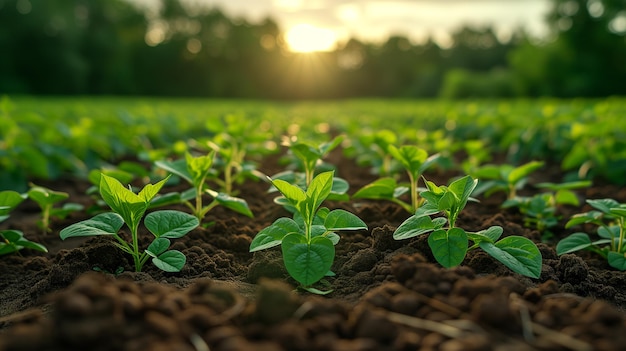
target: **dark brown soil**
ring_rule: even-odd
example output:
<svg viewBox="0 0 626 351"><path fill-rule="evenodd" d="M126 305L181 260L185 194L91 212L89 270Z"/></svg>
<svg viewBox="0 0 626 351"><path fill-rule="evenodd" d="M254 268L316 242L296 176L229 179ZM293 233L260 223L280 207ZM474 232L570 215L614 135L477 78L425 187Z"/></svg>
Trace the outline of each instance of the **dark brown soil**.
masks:
<svg viewBox="0 0 626 351"><path fill-rule="evenodd" d="M91 216L83 213L52 224L52 232L44 234L36 227L38 208L26 200L2 226L22 230L28 238L45 244L51 252L44 254L27 250L0 258L0 350L444 350L626 350L626 273L611 269L604 261L589 253L556 256L554 241L542 243L539 232L522 227L523 219L517 211L498 208L503 199L496 195L467 206L457 225L472 231L495 225L503 226L506 235L523 235L538 243L544 264L540 279L536 280L515 274L480 250L471 251L460 267L445 270L435 263L424 237L400 241L392 240L393 230L410 215L399 207L386 202L356 201L327 204L354 212L370 226L368 231L342 233L333 270L337 276L325 280L332 293L323 297L293 290L295 283L288 277L278 249L251 254L247 251L254 235L276 219L289 214L273 202L264 182L249 182L238 188L255 214L254 220L217 207L206 218L215 225L196 229L183 238L174 240L173 247L187 254L187 264L180 273L164 273L148 263L141 273L132 272L132 259L121 253L109 238L59 240L58 231L70 224ZM355 190L375 178L365 169L335 153L330 163L341 165L338 175L347 179ZM85 195L87 184L74 179L41 185L71 193L71 201L93 206L93 199ZM584 198L610 197L626 202L626 191L613 186L598 184L580 194ZM432 171L427 177L440 184L459 174ZM268 158L261 169L270 175L282 169L274 158ZM555 241L571 232L561 227L555 230ZM581 209L562 209L567 217ZM116 272L122 266L122 274L95 272L94 267L106 272Z"/></svg>

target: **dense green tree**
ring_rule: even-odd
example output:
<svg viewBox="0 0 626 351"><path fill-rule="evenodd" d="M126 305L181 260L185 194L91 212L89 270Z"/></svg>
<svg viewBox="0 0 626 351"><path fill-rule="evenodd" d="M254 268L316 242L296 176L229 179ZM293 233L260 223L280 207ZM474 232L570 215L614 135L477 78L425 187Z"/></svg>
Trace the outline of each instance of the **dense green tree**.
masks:
<svg viewBox="0 0 626 351"><path fill-rule="evenodd" d="M512 53L510 62L526 94L535 95L546 95L567 97L576 96L602 96L626 93L626 85L622 84L626 77L626 11L626 0L553 0L552 7L547 19L551 32L549 41L539 44L525 43Z"/></svg>

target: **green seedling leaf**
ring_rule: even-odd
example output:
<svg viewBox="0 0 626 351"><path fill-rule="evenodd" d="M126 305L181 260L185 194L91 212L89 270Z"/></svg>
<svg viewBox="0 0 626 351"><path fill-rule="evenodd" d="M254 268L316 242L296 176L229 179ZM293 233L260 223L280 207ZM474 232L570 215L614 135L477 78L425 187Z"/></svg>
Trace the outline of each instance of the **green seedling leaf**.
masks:
<svg viewBox="0 0 626 351"><path fill-rule="evenodd" d="M499 226L492 226L487 229L483 230L473 233L467 233L470 240L474 241L475 243L479 243L483 241L487 241L493 243L494 243L500 238L503 233L503 228Z"/></svg>
<svg viewBox="0 0 626 351"><path fill-rule="evenodd" d="M605 214L599 211L590 211L585 213L575 215L566 223L565 228L569 228L576 225L588 223L601 224L601 220Z"/></svg>
<svg viewBox="0 0 626 351"><path fill-rule="evenodd" d="M470 176L465 176L451 183L448 188L451 192L455 194L458 200L458 206L459 210L464 208L472 193L478 184L478 180L474 179Z"/></svg>
<svg viewBox="0 0 626 351"><path fill-rule="evenodd" d="M0 233L0 256L3 255L19 251L20 250L26 248L32 249L43 252L48 252L47 248L41 244L30 241L26 239L21 231L15 230L2 230Z"/></svg>
<svg viewBox="0 0 626 351"><path fill-rule="evenodd" d="M185 155L186 167L188 172L191 177L191 183L197 188L202 186L211 169L215 152L213 151L208 154L203 156L194 157L187 153Z"/></svg>
<svg viewBox="0 0 626 351"><path fill-rule="evenodd" d="M614 226L609 226L608 228L603 226L602 227L598 227L597 232L598 236L602 238L609 239L619 238L620 232L620 227L616 225L612 225Z"/></svg>
<svg viewBox="0 0 626 351"><path fill-rule="evenodd" d="M625 271L626 269L626 257L624 253L620 253L612 251L609 251L607 257L609 265L621 271Z"/></svg>
<svg viewBox="0 0 626 351"><path fill-rule="evenodd" d="M337 209L329 212L325 219L324 225L326 229L330 231L341 230L352 230L367 229L367 225L357 216L347 211L339 209Z"/></svg>
<svg viewBox="0 0 626 351"><path fill-rule="evenodd" d="M116 179L122 183L127 184L131 182L135 177L132 173L122 170L116 168L112 169L106 168L101 169L95 169L89 172L88 176L88 180L94 185L99 187L101 178L101 174L105 174Z"/></svg>
<svg viewBox="0 0 626 351"><path fill-rule="evenodd" d="M555 194L555 199L557 204L566 205L579 206L580 203L578 198L576 194L573 192L569 190L565 189L559 189Z"/></svg>
<svg viewBox="0 0 626 351"><path fill-rule="evenodd" d="M160 269L166 272L179 272L186 263L186 258L184 254L177 250L169 250L152 259L153 264Z"/></svg>
<svg viewBox="0 0 626 351"><path fill-rule="evenodd" d="M156 208L180 203L183 201L181 193L175 192L155 196L150 203L149 208ZM195 189L191 189L194 193L191 199L195 197Z"/></svg>
<svg viewBox="0 0 626 351"><path fill-rule="evenodd" d="M322 156L327 154L338 146L342 143L344 139L344 135L338 135L332 140L328 142L322 143L319 147L319 151L321 152Z"/></svg>
<svg viewBox="0 0 626 351"><path fill-rule="evenodd" d="M366 185L362 188L357 191L352 197L356 199L360 198L369 199L379 199L390 200L396 197L394 193L397 186L397 182L392 178L381 178L371 183Z"/></svg>
<svg viewBox="0 0 626 351"><path fill-rule="evenodd" d="M60 208L54 208L50 209L50 216L54 216L62 219L64 218L71 213L83 210L84 206L80 204L74 203L66 203Z"/></svg>
<svg viewBox="0 0 626 351"><path fill-rule="evenodd" d="M111 212L105 212L97 215L90 219L73 224L60 231L60 236L63 240L70 237L76 237L100 235L116 235L124 224L124 219L119 214Z"/></svg>
<svg viewBox="0 0 626 351"><path fill-rule="evenodd" d="M543 167L544 163L543 161L533 161L517 167L511 170L507 175L506 179L509 184L516 184L524 178L525 178L533 172L542 167Z"/></svg>
<svg viewBox="0 0 626 351"><path fill-rule="evenodd" d="M152 257L157 257L168 249L170 245L170 240L164 237L159 237L161 238L156 238L149 246L146 250L146 254L147 253Z"/></svg>
<svg viewBox="0 0 626 351"><path fill-rule="evenodd" d="M626 218L626 208L611 208L610 210L610 214L611 214L618 217L622 217Z"/></svg>
<svg viewBox="0 0 626 351"><path fill-rule="evenodd" d="M231 196L225 193L219 192L214 191L209 189L204 190L217 201L221 205L236 212L247 216L253 218L254 216L245 200L237 197Z"/></svg>
<svg viewBox="0 0 626 351"><path fill-rule="evenodd" d="M282 248L284 262L288 272L294 279L304 286L308 286L318 281L325 276L330 269L334 260L335 250L333 243L327 238L322 236L318 236L311 239L310 243L307 243L306 238L298 234L289 234L283 239Z"/></svg>
<svg viewBox="0 0 626 351"><path fill-rule="evenodd" d="M289 218L279 218L271 225L265 228L258 233L251 242L249 251L252 252L263 250L280 245L284 237L292 233L297 233L301 232L301 229L296 222Z"/></svg>
<svg viewBox="0 0 626 351"><path fill-rule="evenodd" d="M406 220L394 231L393 236L394 240L399 240L411 238L420 235L432 232L441 228L448 222L445 218L438 218L432 219L426 215L422 216L413 215Z"/></svg>
<svg viewBox="0 0 626 351"><path fill-rule="evenodd" d="M311 207L312 211L316 211L323 201L327 198L331 191L333 182L333 171L326 172L321 173L314 178L308 188L306 192L307 202L311 201L310 202Z"/></svg>
<svg viewBox="0 0 626 351"><path fill-rule="evenodd" d="M143 216L148 207L150 201L163 185L167 178L154 185L149 184L138 194L133 193L132 191L126 188L117 180L104 174L101 175L100 192L102 197L105 202L114 212L118 213L131 228L135 228Z"/></svg>
<svg viewBox="0 0 626 351"><path fill-rule="evenodd" d="M26 199L26 195L23 195L17 192L10 190L6 190L4 191L0 191L0 215L2 216L6 215Z"/></svg>
<svg viewBox="0 0 626 351"><path fill-rule="evenodd" d="M194 184L193 177L189 171L187 167L187 163L186 159L181 159L173 161L167 161L163 160L154 162L156 166L163 169L184 179L190 184Z"/></svg>
<svg viewBox="0 0 626 351"><path fill-rule="evenodd" d="M572 234L565 238L559 241L556 248L557 255L561 255L570 253L586 249L594 245L593 244L588 234L580 232Z"/></svg>
<svg viewBox="0 0 626 351"><path fill-rule="evenodd" d="M586 201L589 205L598 210L606 214L610 214L610 209L613 208L619 207L620 204L616 201L612 199L600 199L598 200L588 200Z"/></svg>
<svg viewBox="0 0 626 351"><path fill-rule="evenodd" d="M457 228L452 228L448 230L440 229L430 234L428 238L428 243L434 256L438 263L447 268L458 266L465 258L468 248L468 238L466 233L463 229Z"/></svg>
<svg viewBox="0 0 626 351"><path fill-rule="evenodd" d="M335 290L323 290L325 291L316 288L308 287L299 287L302 289L306 291L314 294L324 296L322 295L327 295L333 292Z"/></svg>
<svg viewBox="0 0 626 351"><path fill-rule="evenodd" d="M42 208L46 206L50 206L64 200L68 199L70 197L67 193L55 191L43 187L35 186L28 190L28 197L34 201Z"/></svg>
<svg viewBox="0 0 626 351"><path fill-rule="evenodd" d="M398 148L393 145L389 145L388 151L394 158L400 162L407 171L411 172L414 176L418 176L421 170L422 166L428 157L428 153L424 150L416 146L410 145L400 146L402 147Z"/></svg>
<svg viewBox="0 0 626 351"><path fill-rule="evenodd" d="M331 194L345 194L349 189L349 184L345 179L337 177L333 177L332 187L331 190Z"/></svg>
<svg viewBox="0 0 626 351"><path fill-rule="evenodd" d="M592 185L592 182L588 180L584 180L580 181L576 181L561 183L555 183L547 182L539 183L535 185L537 188L546 189L553 191L566 190L570 190L586 188Z"/></svg>
<svg viewBox="0 0 626 351"><path fill-rule="evenodd" d="M306 200L307 198L306 193L300 188L285 181L280 179L272 180L270 179L271 183L275 186L288 201L295 206L296 205Z"/></svg>
<svg viewBox="0 0 626 351"><path fill-rule="evenodd" d="M542 261L541 253L535 244L530 240L524 237L518 236L509 236L493 244L488 242L482 242L478 245L490 255L518 274L538 279L541 273Z"/></svg>
<svg viewBox="0 0 626 351"><path fill-rule="evenodd" d="M144 223L147 229L157 238L181 238L199 225L199 220L194 216L180 211L172 210L162 210L149 213L145 218Z"/></svg>

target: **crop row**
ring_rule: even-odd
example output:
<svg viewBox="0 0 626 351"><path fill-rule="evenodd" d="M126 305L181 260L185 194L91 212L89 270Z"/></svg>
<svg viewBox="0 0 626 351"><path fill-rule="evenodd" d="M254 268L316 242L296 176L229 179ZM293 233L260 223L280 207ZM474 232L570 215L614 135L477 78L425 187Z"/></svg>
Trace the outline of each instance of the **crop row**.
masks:
<svg viewBox="0 0 626 351"><path fill-rule="evenodd" d="M342 133L348 136L343 145L347 155L356 158L364 164L376 166L376 143L415 144L431 153L464 154L463 161L468 167L490 162L495 155L505 155L508 162L515 164L534 159L560 163L563 170L581 178L599 177L618 184L626 184L626 125L621 121L626 112L626 99L587 100L534 100L455 102L447 101L365 100L287 103L257 101L116 99L36 99L24 98L10 99L5 97L0 102L0 189L19 188L25 190L27 178L56 178L69 172L86 176L89 170L130 157L155 161L173 153L181 155L195 140L203 144L224 132L247 140L252 153L278 152L282 136L319 141L327 139L326 132Z"/></svg>
<svg viewBox="0 0 626 351"><path fill-rule="evenodd" d="M281 218L257 234L250 247L251 252L280 246L288 273L308 291L323 293L312 285L330 274L340 231L366 229L366 224L353 213L320 207L325 200L349 201L348 182L337 177L322 164L327 155L338 146L380 178L356 191L351 198L392 201L407 210L407 218L393 234L397 241L425 234L436 261L447 268L461 264L468 250L481 249L517 273L536 278L541 274L541 254L533 242L524 237L503 236L503 228L496 226L472 233L456 226L456 220L468 201L502 190L508 198L501 206L518 208L525 218L525 224L547 234L559 221L557 210L560 205L580 205L574 190L590 186L590 179L603 177L618 182L621 168L625 166L623 130L618 123L620 100L530 103L526 102L446 102L356 101L292 104L179 101L161 103L133 100L74 101L68 109L61 100L12 102L4 98L0 109L3 135L0 158L4 186L15 186L0 193L0 221L7 219L13 209L27 197L38 203L42 210L42 229L47 232L50 217L84 209L67 205L57 209L54 205L67 199L65 194L31 184L28 192L20 193L19 185L27 180L57 177L70 171L93 182L90 192L97 200L93 218L70 225L59 233L62 239L76 236L111 235L120 249L133 257L135 268L139 272L148 260L164 271L179 271L185 263L184 253L169 249L171 239L180 238L199 225L210 210L220 205L253 218L245 199L237 198L237 185L251 178L266 178L256 168L256 162L269 153L280 151L279 142L287 148L285 171L267 178L272 191L280 192L275 202L293 214L293 218ZM587 249L604 256L612 267L626 271L626 205L610 199L587 200L593 210L570 218L567 227L583 224L597 225L599 240L592 240L587 233L576 233L558 242L557 253L562 254ZM542 191L529 198L516 193L527 184L528 176L556 158L564 170L574 170L562 183L533 184ZM9 229L1 231L0 255L27 248L45 251L45 246L27 240L22 232ZM422 176L429 167L454 168L466 175L439 186ZM138 247L138 229L142 223L155 238L147 248ZM187 190L158 194L166 182L188 183ZM191 214L170 209L146 211L175 204L186 204ZM492 164L495 155L506 155L510 163ZM130 239L118 234L125 224L130 230ZM126 188L130 182L142 183L142 189ZM541 110L520 118L540 106Z"/></svg>

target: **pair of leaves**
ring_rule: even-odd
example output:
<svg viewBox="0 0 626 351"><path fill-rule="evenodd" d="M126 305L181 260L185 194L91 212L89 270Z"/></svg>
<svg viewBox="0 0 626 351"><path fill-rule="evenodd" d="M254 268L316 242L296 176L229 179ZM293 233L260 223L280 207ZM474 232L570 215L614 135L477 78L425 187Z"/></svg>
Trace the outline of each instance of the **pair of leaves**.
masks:
<svg viewBox="0 0 626 351"><path fill-rule="evenodd" d="M291 144L289 147L293 154L304 163L307 172L312 172L317 162L327 155L332 150L338 146L343 141L344 137L341 135L328 142L322 143L318 146L302 142Z"/></svg>
<svg viewBox="0 0 626 351"><path fill-rule="evenodd" d="M398 148L393 145L388 145L387 150L396 160L400 162L407 172L411 174L412 178L416 181L423 172L439 159L439 155L437 154L429 157L425 150L413 145L405 145Z"/></svg>
<svg viewBox="0 0 626 351"><path fill-rule="evenodd" d="M30 241L24 237L23 232L16 230L4 230L0 232L0 256L18 251L25 248L33 249L39 251L48 252L47 248L41 244L34 242Z"/></svg>
<svg viewBox="0 0 626 351"><path fill-rule="evenodd" d="M334 171L328 171L320 174L313 179L305 192L299 187L279 179L275 180L271 180L272 184L278 189L291 205L295 207L298 213L303 217L306 224L310 225L317 210L321 204L328 196L332 188L333 178Z"/></svg>
<svg viewBox="0 0 626 351"><path fill-rule="evenodd" d="M150 202L158 193L170 176L155 184L147 184L137 195L131 190L126 188L117 180L102 173L100 184L100 192L102 197L105 202L111 209L122 217L124 221L132 230L136 229L149 206Z"/></svg>
<svg viewBox="0 0 626 351"><path fill-rule="evenodd" d="M416 211L416 215L421 216L434 214L438 212L444 212L448 218L451 227L454 227L459 214L465 207L473 191L478 184L478 180L474 179L470 176L466 176L454 181L447 186L437 186L432 182L426 181L427 190L419 194L426 200L426 203Z"/></svg>
<svg viewBox="0 0 626 351"><path fill-rule="evenodd" d="M294 220L289 218L279 218L273 223L258 233L252 241L250 247L250 252L259 251L280 245L285 237L290 234L295 233L302 235L305 229ZM334 231L367 229L366 225L363 221L353 214L345 210L337 209L327 214L322 225L317 226L323 230L313 230L313 237L323 235L327 236ZM332 240L330 241L334 244L337 244Z"/></svg>

